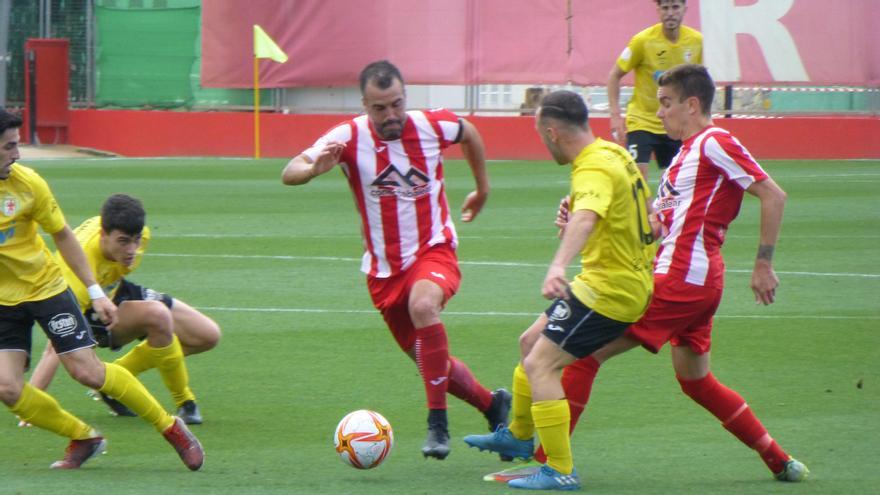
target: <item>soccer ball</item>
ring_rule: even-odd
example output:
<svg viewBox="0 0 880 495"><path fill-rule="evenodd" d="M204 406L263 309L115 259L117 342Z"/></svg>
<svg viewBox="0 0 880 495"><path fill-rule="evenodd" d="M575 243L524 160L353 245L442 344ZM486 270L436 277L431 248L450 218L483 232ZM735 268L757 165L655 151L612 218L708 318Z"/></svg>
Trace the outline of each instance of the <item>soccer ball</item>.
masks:
<svg viewBox="0 0 880 495"><path fill-rule="evenodd" d="M379 413L368 410L357 410L346 415L337 425L334 436L334 442L336 451L342 461L351 466L360 469L370 469L376 467L382 463L391 451L393 444L393 432L390 423Z"/></svg>

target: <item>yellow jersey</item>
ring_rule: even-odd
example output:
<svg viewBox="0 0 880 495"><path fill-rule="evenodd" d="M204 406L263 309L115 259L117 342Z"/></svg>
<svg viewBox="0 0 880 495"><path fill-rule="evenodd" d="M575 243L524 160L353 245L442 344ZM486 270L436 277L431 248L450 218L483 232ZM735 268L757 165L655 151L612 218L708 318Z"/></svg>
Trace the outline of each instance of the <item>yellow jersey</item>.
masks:
<svg viewBox="0 0 880 495"><path fill-rule="evenodd" d="M591 210L599 216L581 253L582 268L571 284L572 293L583 303L604 316L623 322L635 322L643 315L650 301L653 285L652 262L656 251L646 209L646 202L649 195L647 186L630 154L619 145L600 139L583 149L573 161L571 177L570 211Z"/></svg>
<svg viewBox="0 0 880 495"><path fill-rule="evenodd" d="M702 33L683 25L680 28L679 40L673 43L664 36L662 24L658 23L636 34L630 41L617 60L617 66L625 73L635 70L635 82L633 95L627 106L626 117L627 132L642 130L657 134L667 134L656 113L659 107L657 96L658 85L657 81L663 72L677 65L686 63L703 64Z"/></svg>
<svg viewBox="0 0 880 495"><path fill-rule="evenodd" d="M32 169L16 163L12 165L8 178L0 181L0 260L0 305L12 306L25 302L45 300L64 291L67 285L58 266L38 231L38 226L51 235L62 230L66 224L64 216L46 181Z"/></svg>
<svg viewBox="0 0 880 495"><path fill-rule="evenodd" d="M101 230L101 216L96 216L86 220L73 230L85 253L89 264L96 277L96 281L112 301L123 277L131 272L139 266L143 255L149 243L150 231L145 225L141 239L141 243L136 253L134 262L130 267L119 262L108 260L104 255L100 244ZM71 268L64 261L58 252L55 255L65 279L74 293L83 312L91 308L92 302L84 285L76 276Z"/></svg>

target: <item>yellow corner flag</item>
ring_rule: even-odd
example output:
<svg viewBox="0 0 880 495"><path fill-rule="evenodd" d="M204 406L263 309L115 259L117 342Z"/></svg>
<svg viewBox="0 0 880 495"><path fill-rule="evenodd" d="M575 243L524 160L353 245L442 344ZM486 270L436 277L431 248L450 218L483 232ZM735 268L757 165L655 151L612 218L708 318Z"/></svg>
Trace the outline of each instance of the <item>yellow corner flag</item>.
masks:
<svg viewBox="0 0 880 495"><path fill-rule="evenodd" d="M254 52L255 58L268 58L280 63L286 62L288 57L275 42L260 26L255 24L254 26Z"/></svg>

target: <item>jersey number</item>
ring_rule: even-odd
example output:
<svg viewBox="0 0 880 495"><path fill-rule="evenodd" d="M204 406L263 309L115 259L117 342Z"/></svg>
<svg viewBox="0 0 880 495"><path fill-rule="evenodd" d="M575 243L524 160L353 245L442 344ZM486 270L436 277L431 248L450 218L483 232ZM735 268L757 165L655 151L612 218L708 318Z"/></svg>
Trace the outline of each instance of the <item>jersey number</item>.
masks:
<svg viewBox="0 0 880 495"><path fill-rule="evenodd" d="M638 180L632 186L632 192L636 207L637 223L638 234L641 241L644 245L649 245L655 241L652 229L649 222L645 206L645 200L646 196L643 180Z"/></svg>

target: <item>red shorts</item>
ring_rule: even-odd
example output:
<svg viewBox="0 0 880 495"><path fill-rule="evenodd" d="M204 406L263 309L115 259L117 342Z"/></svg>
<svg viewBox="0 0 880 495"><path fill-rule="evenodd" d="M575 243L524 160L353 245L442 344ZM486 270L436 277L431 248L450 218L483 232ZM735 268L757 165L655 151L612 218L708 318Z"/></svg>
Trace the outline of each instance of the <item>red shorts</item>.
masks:
<svg viewBox="0 0 880 495"><path fill-rule="evenodd" d="M713 317L720 303L722 294L722 289L693 285L676 278L669 278L665 275L655 275L653 296L647 311L640 320L626 331L626 335L639 341L648 350L656 354L667 341L674 346L688 345L696 354L704 354L710 350L711 342L711 332Z"/></svg>
<svg viewBox="0 0 880 495"><path fill-rule="evenodd" d="M457 292L460 285L461 277L455 252L453 248L447 244L440 244L430 248L420 255L410 267L398 275L386 278L367 277L367 284L374 305L382 314L395 339L402 350L409 351L415 343L415 329L409 314L408 305L410 292L414 284L420 280L428 280L439 286L443 291L443 305Z"/></svg>

